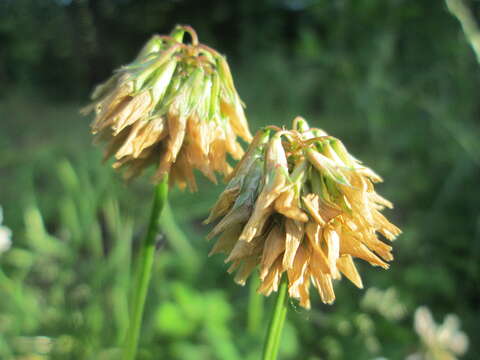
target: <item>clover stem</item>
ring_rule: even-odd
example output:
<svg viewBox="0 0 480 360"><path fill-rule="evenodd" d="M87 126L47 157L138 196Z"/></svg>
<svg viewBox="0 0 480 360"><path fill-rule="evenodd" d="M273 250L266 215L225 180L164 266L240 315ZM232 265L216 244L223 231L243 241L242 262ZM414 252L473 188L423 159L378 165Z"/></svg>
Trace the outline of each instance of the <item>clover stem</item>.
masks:
<svg viewBox="0 0 480 360"><path fill-rule="evenodd" d="M247 324L247 328L250 335L255 336L257 333L261 323L263 315L263 295L257 293L257 289L260 284L260 280L258 276L253 276L250 281L249 298L248 305Z"/></svg>
<svg viewBox="0 0 480 360"><path fill-rule="evenodd" d="M271 317L267 334L266 340L265 340L262 358L264 360L276 360L280 343L281 336L288 309L287 298L287 291L288 283L287 278L285 275L281 281L281 282L276 301Z"/></svg>
<svg viewBox="0 0 480 360"><path fill-rule="evenodd" d="M155 188L153 205L151 212L149 225L147 233L140 247L139 258L136 270L135 279L130 318L129 328L128 328L123 350L123 360L134 360L137 352L138 345L138 341L142 324L143 312L150 281L156 247L156 238L158 233L159 219L163 209L168 200L168 175L165 175L161 182Z"/></svg>

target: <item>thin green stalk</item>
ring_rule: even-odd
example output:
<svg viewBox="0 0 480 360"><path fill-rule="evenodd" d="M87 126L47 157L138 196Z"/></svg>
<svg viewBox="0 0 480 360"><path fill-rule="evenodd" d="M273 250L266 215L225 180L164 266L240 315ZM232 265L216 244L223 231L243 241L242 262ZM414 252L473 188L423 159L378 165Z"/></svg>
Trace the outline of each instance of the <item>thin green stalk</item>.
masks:
<svg viewBox="0 0 480 360"><path fill-rule="evenodd" d="M281 335L288 309L287 304L287 288L288 286L286 277L284 277L281 282L276 301L271 317L266 339L264 346L262 360L276 360L280 343Z"/></svg>
<svg viewBox="0 0 480 360"><path fill-rule="evenodd" d="M478 63L480 60L480 31L474 16L469 8L463 0L445 0L448 8L451 13L458 19L462 27L467 39L474 51L476 55Z"/></svg>
<svg viewBox="0 0 480 360"><path fill-rule="evenodd" d="M250 282L249 294L248 309L247 327L248 331L251 335L256 335L261 323L263 315L263 295L257 294L257 289L260 283L260 280L258 276L253 276Z"/></svg>
<svg viewBox="0 0 480 360"><path fill-rule="evenodd" d="M137 352L138 342L142 322L144 306L148 290L154 258L156 245L155 241L158 231L159 218L168 198L168 176L165 176L161 182L155 187L154 199L149 224L148 231L141 246L138 260L135 287L133 294L133 299L131 311L130 322L124 345L123 360L134 360Z"/></svg>

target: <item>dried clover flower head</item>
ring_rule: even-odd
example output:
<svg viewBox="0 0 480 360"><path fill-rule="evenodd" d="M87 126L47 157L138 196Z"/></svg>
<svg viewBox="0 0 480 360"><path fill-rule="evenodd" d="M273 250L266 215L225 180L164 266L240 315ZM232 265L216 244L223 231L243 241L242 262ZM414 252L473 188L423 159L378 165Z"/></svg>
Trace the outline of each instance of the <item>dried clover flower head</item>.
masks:
<svg viewBox="0 0 480 360"><path fill-rule="evenodd" d="M197 189L193 171L194 167L216 183L215 171L227 176L231 170L226 160L228 153L235 159L240 159L244 152L237 140L237 135L247 142L252 139L243 110L243 105L235 89L229 67L224 57L211 48L199 43L196 33L189 27L179 26L168 36L152 36L133 63L119 68L112 77L95 89L92 95L93 103L84 109L85 113L95 110L96 117L92 124L92 132L98 140L108 142L105 157L115 156L114 168L126 168L125 178L137 177L148 165L159 164L154 179L158 182L166 173L170 173L170 181L184 188L187 184L192 191ZM192 40L190 44L183 43L183 34L189 32Z"/></svg>
<svg viewBox="0 0 480 360"><path fill-rule="evenodd" d="M254 269L258 266L261 282L259 292L265 295L277 290L283 273L287 272L289 296L298 299L303 307L310 308L309 290L311 283L317 288L323 303L332 303L335 298L332 281L344 275L357 286L363 288L362 281L353 261L354 257L362 259L373 265L388 269L387 261L392 261L391 246L378 239L377 232L392 241L401 231L387 220L380 212L385 206L391 208L392 204L374 191L373 183L381 181L380 177L349 154L341 142L319 129L310 129L304 119L296 117L292 130L288 131L272 127L263 129L256 134L245 155L231 174L229 183L212 210L206 223L222 218L209 234L209 238L221 234L210 254L227 253L226 262L232 262L228 272L236 271L235 281L243 285Z"/></svg>

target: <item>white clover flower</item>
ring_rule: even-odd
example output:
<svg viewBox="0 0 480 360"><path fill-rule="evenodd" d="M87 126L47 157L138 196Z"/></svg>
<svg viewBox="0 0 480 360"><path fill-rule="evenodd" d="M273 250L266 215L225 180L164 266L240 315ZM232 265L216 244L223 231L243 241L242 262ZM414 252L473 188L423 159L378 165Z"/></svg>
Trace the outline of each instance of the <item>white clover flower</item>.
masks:
<svg viewBox="0 0 480 360"><path fill-rule="evenodd" d="M1 254L9 249L11 245L11 236L12 234L10 229L5 226L1 225L3 221L3 211L1 207L0 208L0 254Z"/></svg>
<svg viewBox="0 0 480 360"><path fill-rule="evenodd" d="M376 312L390 320L400 320L407 314L407 310L404 304L400 301L398 291L393 287L384 290L374 287L367 290L362 300L361 305L364 309L374 312Z"/></svg>
<svg viewBox="0 0 480 360"><path fill-rule="evenodd" d="M446 316L443 323L439 325L435 322L431 313L427 307L422 306L417 309L415 313L414 327L421 339L424 346L424 352L421 354L416 354L419 358L429 360L455 360L459 356L463 355L467 351L469 342L467 335L460 330L460 322L457 316L452 314Z"/></svg>

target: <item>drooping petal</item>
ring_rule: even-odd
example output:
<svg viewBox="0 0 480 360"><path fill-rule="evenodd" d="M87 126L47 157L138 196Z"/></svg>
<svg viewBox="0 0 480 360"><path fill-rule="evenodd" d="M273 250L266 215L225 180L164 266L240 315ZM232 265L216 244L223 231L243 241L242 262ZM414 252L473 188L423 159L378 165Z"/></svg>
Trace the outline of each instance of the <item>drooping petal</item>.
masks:
<svg viewBox="0 0 480 360"><path fill-rule="evenodd" d="M351 255L341 255L337 261L337 266L341 273L343 274L353 283L359 288L363 288L363 284L362 280L354 263Z"/></svg>
<svg viewBox="0 0 480 360"><path fill-rule="evenodd" d="M285 219L285 252L283 258L283 265L286 270L292 268L297 250L302 242L304 235L304 224L290 219Z"/></svg>

